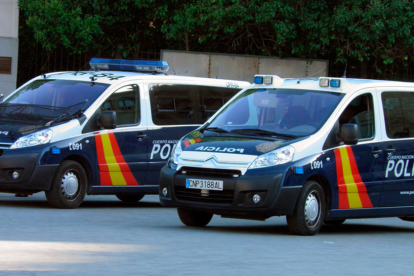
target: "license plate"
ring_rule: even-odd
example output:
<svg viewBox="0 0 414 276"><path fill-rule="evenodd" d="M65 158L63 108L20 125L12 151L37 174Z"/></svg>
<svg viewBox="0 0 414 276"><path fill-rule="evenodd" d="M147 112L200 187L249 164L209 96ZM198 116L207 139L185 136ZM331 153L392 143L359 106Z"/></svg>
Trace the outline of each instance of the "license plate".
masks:
<svg viewBox="0 0 414 276"><path fill-rule="evenodd" d="M194 179L186 179L186 188L195 189L214 190L223 190L223 181L215 180Z"/></svg>

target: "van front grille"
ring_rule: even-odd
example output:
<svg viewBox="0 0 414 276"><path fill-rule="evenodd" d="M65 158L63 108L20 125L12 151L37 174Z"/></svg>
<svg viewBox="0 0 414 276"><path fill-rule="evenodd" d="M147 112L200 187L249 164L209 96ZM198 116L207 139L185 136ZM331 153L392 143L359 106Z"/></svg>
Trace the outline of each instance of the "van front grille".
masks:
<svg viewBox="0 0 414 276"><path fill-rule="evenodd" d="M179 174L191 176L195 176L212 177L221 179L226 178L236 178L241 176L241 171L237 170L217 169L206 168L190 167L182 167Z"/></svg>

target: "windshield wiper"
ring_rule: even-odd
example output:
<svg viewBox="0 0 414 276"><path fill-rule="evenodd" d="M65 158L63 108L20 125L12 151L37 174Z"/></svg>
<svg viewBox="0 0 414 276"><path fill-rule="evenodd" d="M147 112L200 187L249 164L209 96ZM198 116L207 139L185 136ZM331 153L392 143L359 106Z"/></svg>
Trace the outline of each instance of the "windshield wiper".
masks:
<svg viewBox="0 0 414 276"><path fill-rule="evenodd" d="M203 130L206 130L219 133L226 133L230 132L226 130L218 127L208 127Z"/></svg>
<svg viewBox="0 0 414 276"><path fill-rule="evenodd" d="M82 109L87 102L88 104L88 99L86 99L86 100L71 106L70 106L64 109L68 110L61 115L55 120L48 123L56 122L54 123L58 122L71 119L74 118L78 118L83 114L83 110ZM71 112L73 107L78 106L78 105L82 105L74 112Z"/></svg>
<svg viewBox="0 0 414 276"><path fill-rule="evenodd" d="M231 131L231 132L242 133L253 135L263 135L276 136L280 136L290 138L297 138L297 136L288 134L282 134L271 131L264 130L260 129L236 129Z"/></svg>

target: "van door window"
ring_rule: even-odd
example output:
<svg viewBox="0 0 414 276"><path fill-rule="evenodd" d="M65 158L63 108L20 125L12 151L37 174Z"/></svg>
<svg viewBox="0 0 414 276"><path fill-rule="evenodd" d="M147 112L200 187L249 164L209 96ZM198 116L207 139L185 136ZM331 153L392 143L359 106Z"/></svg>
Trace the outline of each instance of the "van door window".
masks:
<svg viewBox="0 0 414 276"><path fill-rule="evenodd" d="M388 138L394 139L403 138L414 137L414 92L382 92L382 102L383 106L386 131Z"/></svg>
<svg viewBox="0 0 414 276"><path fill-rule="evenodd" d="M136 85L127 85L117 90L110 96L107 99L100 107L101 111L106 111L111 110L116 111L117 117L117 125L134 125L139 123L140 119L140 106L139 87Z"/></svg>
<svg viewBox="0 0 414 276"><path fill-rule="evenodd" d="M354 124L358 125L359 135L359 139L371 139L374 137L375 129L374 117L373 100L371 94L364 94L357 97L348 105L339 118L339 122L340 128L345 124Z"/></svg>

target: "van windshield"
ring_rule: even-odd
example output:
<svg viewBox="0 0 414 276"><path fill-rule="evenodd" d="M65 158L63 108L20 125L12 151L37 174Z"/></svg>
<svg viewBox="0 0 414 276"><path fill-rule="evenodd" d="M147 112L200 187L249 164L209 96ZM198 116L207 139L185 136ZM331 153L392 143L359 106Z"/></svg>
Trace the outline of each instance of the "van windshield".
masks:
<svg viewBox="0 0 414 276"><path fill-rule="evenodd" d="M310 135L319 130L324 124L343 97L344 93L325 92L309 90L289 89L249 89L240 95L229 104L205 129L216 132L229 132L249 135L272 136L284 136L287 138L293 138Z"/></svg>
<svg viewBox="0 0 414 276"><path fill-rule="evenodd" d="M82 108L83 111L87 109L106 89L110 85L106 84L65 80L49 80L38 80L30 83L22 88L4 101L4 103L17 104L22 104L44 106L59 108L67 108L89 100Z"/></svg>

